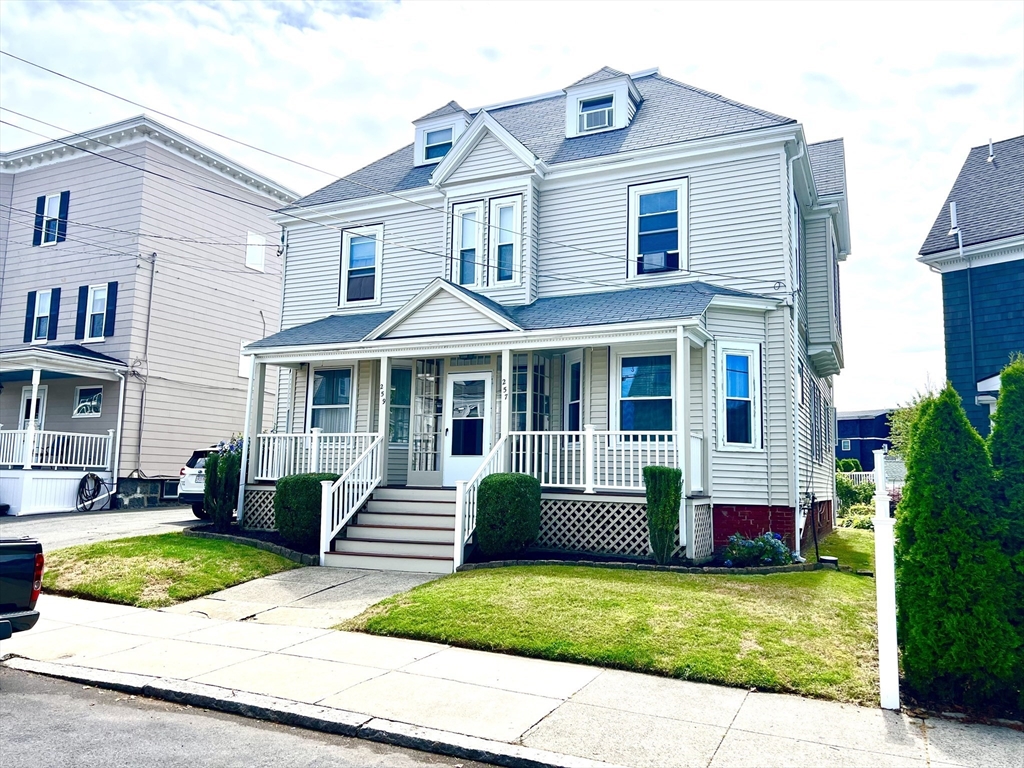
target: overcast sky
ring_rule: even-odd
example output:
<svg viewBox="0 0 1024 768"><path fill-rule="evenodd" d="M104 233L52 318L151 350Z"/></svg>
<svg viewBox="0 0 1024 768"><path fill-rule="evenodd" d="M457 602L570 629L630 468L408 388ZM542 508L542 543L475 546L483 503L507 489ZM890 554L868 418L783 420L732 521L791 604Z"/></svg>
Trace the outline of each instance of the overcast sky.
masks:
<svg viewBox="0 0 1024 768"><path fill-rule="evenodd" d="M885 407L906 401L917 390L944 380L940 278L914 259L970 147L1024 133L1024 6L1021 2L737 3L545 2L407 3L335 2L57 3L4 1L0 21L0 48L165 112L327 171L321 175L182 126L173 126L304 194L411 142L413 119L451 100L473 107L561 88L604 65L630 72L657 66L667 76L800 121L810 142L845 138L853 253L841 269L846 367L836 383L839 410ZM0 105L75 132L140 113L140 109L0 56ZM41 137L1 125L0 150L40 143ZM59 132L4 112L3 118L53 137Z"/></svg>

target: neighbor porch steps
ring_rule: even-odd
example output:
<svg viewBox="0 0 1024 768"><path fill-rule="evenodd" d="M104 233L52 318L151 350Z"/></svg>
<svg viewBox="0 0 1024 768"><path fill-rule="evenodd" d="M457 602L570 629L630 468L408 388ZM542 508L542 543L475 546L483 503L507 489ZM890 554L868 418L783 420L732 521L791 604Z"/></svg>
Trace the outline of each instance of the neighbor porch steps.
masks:
<svg viewBox="0 0 1024 768"><path fill-rule="evenodd" d="M331 551L325 554L325 566L430 573L452 573L455 532L455 491L440 489L378 488L364 508L332 543Z"/></svg>

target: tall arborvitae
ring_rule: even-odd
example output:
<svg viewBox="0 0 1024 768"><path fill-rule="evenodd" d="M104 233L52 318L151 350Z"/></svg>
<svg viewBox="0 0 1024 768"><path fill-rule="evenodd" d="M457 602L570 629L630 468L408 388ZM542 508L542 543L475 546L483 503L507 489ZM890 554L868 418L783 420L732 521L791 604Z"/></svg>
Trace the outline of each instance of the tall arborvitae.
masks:
<svg viewBox="0 0 1024 768"><path fill-rule="evenodd" d="M914 428L907 464L907 482L898 514L896 562L898 629L904 672L909 686L919 694L949 702L982 703L994 696L1004 697L1014 686L1017 636L1008 618L1008 603L1012 598L1010 563L1001 546L1004 525L993 513L993 474L984 441L970 425L956 392L948 385L938 397L924 407Z"/></svg>

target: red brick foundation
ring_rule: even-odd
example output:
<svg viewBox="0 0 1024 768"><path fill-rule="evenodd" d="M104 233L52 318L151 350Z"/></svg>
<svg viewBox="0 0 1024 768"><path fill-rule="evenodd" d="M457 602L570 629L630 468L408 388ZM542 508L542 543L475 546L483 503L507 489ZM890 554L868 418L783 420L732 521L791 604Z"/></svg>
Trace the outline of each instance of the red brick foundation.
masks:
<svg viewBox="0 0 1024 768"><path fill-rule="evenodd" d="M729 537L738 532L749 538L757 536L769 531L781 534L789 547L793 548L795 544L795 517L793 508L785 506L749 505L734 505L714 504L713 511L714 545L716 550L727 545Z"/></svg>
<svg viewBox="0 0 1024 768"><path fill-rule="evenodd" d="M801 543L801 552L806 556L807 551L813 553L814 541L813 537L814 533L812 526L812 513L817 527L817 536L819 542L833 530L833 523L832 504L831 499L814 503L812 512L808 514L804 528Z"/></svg>

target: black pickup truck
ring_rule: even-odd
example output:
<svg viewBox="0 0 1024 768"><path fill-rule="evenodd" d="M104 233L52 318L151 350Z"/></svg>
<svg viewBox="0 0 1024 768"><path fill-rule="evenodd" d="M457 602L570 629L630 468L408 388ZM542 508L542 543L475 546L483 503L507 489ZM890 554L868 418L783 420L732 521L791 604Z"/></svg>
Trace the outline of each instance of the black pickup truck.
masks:
<svg viewBox="0 0 1024 768"><path fill-rule="evenodd" d="M9 638L13 632L28 630L36 624L40 614L35 609L41 587L44 562L42 547L39 542L28 538L0 538L0 640Z"/></svg>

